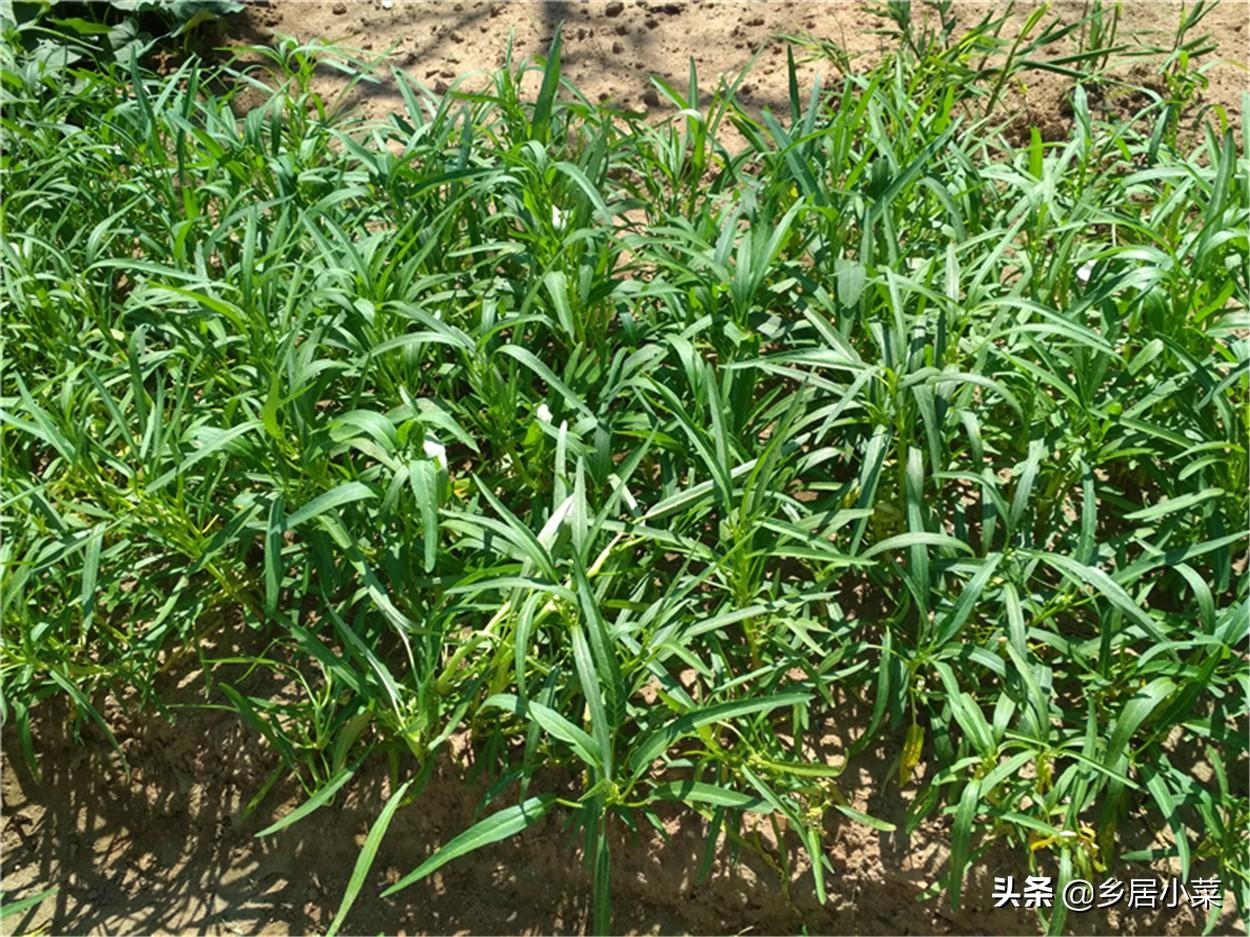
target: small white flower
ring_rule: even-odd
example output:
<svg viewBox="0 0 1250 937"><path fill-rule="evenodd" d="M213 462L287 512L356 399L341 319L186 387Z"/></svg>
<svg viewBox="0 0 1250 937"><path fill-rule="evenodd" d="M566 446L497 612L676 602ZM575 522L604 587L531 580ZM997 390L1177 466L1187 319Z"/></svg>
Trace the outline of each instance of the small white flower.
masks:
<svg viewBox="0 0 1250 937"><path fill-rule="evenodd" d="M428 436L424 438L423 449L426 457L434 462L437 468L441 470L447 468L446 449L438 440L433 437Z"/></svg>
<svg viewBox="0 0 1250 937"><path fill-rule="evenodd" d="M552 414L548 406L544 402L537 407L536 415L539 421L543 423L550 424L552 421Z"/></svg>

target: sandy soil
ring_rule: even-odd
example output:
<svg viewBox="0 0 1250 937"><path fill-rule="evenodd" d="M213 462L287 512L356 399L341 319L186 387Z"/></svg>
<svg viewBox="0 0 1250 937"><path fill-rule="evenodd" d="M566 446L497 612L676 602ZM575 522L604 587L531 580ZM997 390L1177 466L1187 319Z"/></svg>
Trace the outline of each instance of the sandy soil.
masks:
<svg viewBox="0 0 1250 937"><path fill-rule="evenodd" d="M272 836L258 839L253 834L300 803L299 790L283 783L248 817L243 810L277 762L229 713L188 711L176 726L159 719L118 726L131 769L130 780L105 742L88 733L84 743L68 738L66 713L47 711L38 728L42 780L34 778L6 734L3 791L4 891L19 896L56 884L60 891L22 919L5 921L5 933L103 934L122 933L286 934L323 932L334 915L366 831L390 791L385 760L367 769L345 799ZM804 863L795 868L786 897L773 870L748 854L734 867L720 859L704 882L696 881L707 832L702 821L674 814L666 820L667 843L655 832L635 836L621 830L613 849L615 926L630 933L824 933L869 934L1037 933L1030 912L991 910L992 875L1025 874L1017 858L997 851L986 856L969 878L962 912L954 915L945 901L920 902L921 890L942 873L946 833L941 823L928 823L912 837L876 832L833 814L826 820L827 846L834 872L829 878L829 904L819 907ZM378 900L377 893L470 823L486 786L466 758L441 764L422 796L396 815L361 898L347 921L346 933L584 933L589 925L589 882L583 870L576 835L552 817L520 838L459 860L392 899ZM1200 921L1182 909L1073 917L1074 933L1198 934ZM863 756L845 785L855 805L901 824L909 795L882 781L888 772L884 751ZM1246 932L1230 915L1220 932Z"/></svg>
<svg viewBox="0 0 1250 937"><path fill-rule="evenodd" d="M270 837L254 835L298 806L306 796L286 773L264 798L256 798L280 763L267 746L229 711L209 708L201 673L189 669L161 678L156 690L176 722L109 699L98 701L118 739L130 772L93 723L74 738L68 709L60 698L36 708L33 722L41 777L31 774L10 727L4 731L0 839L4 893L20 897L56 885L60 890L37 908L4 922L3 933L106 934L292 934L324 932L334 915L368 829L392 789L386 757L368 765L334 803ZM698 878L708 832L704 820L677 810L664 817L665 837L648 827L636 835L619 827L612 849L615 927L637 934L683 933L1034 934L1038 926L1030 911L992 909L993 876L1028 874L1018 853L996 847L978 860L966 883L962 912L954 914L945 900L923 900L922 892L943 875L949 830L942 818L926 822L910 837L902 832L906 810L919 785L900 787L893 778L898 739L856 758L838 782L852 806L898 825L896 833L877 832L831 811L825 819L829 901L818 905L809 869L796 842L788 842L792 866L788 878L745 850L733 864L723 841L707 878ZM455 739L418 798L397 813L343 933L500 934L585 933L589 927L589 886L577 834L553 814L520 837L462 858L389 900L376 895L473 822L488 784L463 741ZM1106 912L1068 918L1072 934L1199 934L1202 922L1184 905L1176 910ZM849 700L815 756L831 760L868 720ZM228 669L218 674L249 694L282 701L295 691L258 671L245 680ZM237 635L235 642L206 650L214 657L253 653L255 638ZM1122 879L1173 874L1161 864L1111 870ZM1159 845L1131 825L1125 832L1127 849ZM554 775L534 782L575 797L570 780ZM1219 933L1246 933L1232 913L1232 895ZM1194 876L1219 873L1198 863Z"/></svg>
<svg viewBox="0 0 1250 937"><path fill-rule="evenodd" d="M564 73L587 97L662 119L675 110L654 88L650 76L662 77L684 93L692 59L699 72L701 89L712 89L721 74L732 80L758 55L739 96L750 106L780 110L787 108L786 44L778 37L807 35L839 44L857 69L878 60L892 41L881 32L887 22L869 12L870 4L857 0L811 0L802 3L771 0L696 0L664 3L653 0L612 0L477 2L470 0L259 0L233 28L236 37L266 42L276 35L336 41L368 58L389 55L392 62L436 92L472 86L503 63L508 38L512 36L515 61L545 53L556 25L564 22ZM1223 0L1190 35L1211 34L1218 42L1218 51L1203 61L1209 84L1190 113L1191 119L1217 104L1239 125L1250 56L1250 0ZM1113 74L1130 85L1161 89L1157 59L1130 57L1129 52L1172 45L1184 4L1178 0L1125 0L1117 41L1131 47L1112 60ZM1070 78L1032 70L1008 87L1003 108L1020 115L1027 139L1027 125L1036 125L1049 140L1064 137L1070 125ZM401 99L385 80L359 94L361 111L370 117L404 109ZM969 28L987 15L1007 12L1008 3L983 0L955 0L956 32ZM828 58L799 55L800 88L807 89L818 72L828 81L838 70ZM1087 0L1055 0L1048 15L1071 23L1088 8ZM1010 37L1041 2L1018 1L1002 34ZM1123 111L1143 105L1147 100L1122 88L1103 104ZM1052 48L1051 58L1077 51L1071 36ZM326 78L322 87L332 90L337 79Z"/></svg>
<svg viewBox="0 0 1250 937"><path fill-rule="evenodd" d="M101 933L302 933L323 930L333 916L369 824L389 793L386 763L373 764L342 800L276 835L258 840L254 833L301 802L299 788L283 779L250 814L245 808L278 763L232 713L208 710L193 672L163 690L178 722L111 709L131 773L92 728L72 739L67 711L50 703L39 708L35 734L43 776L36 779L21 758L10 728L3 735L3 891L16 897L57 884L59 893L21 918L3 921L4 932ZM557 22L566 22L565 73L589 96L662 118L669 113L648 79L657 74L683 87L691 56L707 88L718 73L735 75L762 49L742 93L756 107L784 108L786 80L780 34L807 33L839 42L857 62L869 62L884 49L880 22L852 3L703 2L435 3L259 1L228 27L237 42L269 41L275 33L343 41L367 54L392 53L399 65L437 92L457 84L461 76L500 65L509 34L519 57L543 52ZM666 824L667 841L654 832L621 836L614 849L616 926L629 932L892 933L1034 933L1036 921L1025 912L990 910L992 876L1024 873L1017 856L993 851L981 859L966 888L964 911L954 915L946 902L917 900L942 871L948 832L940 820L926 824L912 837L874 832L837 815L827 819L827 846L834 869L827 906L817 906L805 865L795 865L787 895L773 869L747 855L734 867L719 859L704 882L696 879L707 831L700 820L673 815ZM441 843L471 823L486 783L474 776L471 751L444 761L420 799L398 813L346 930L355 933L532 933L585 931L590 890L574 836L554 816L518 840L461 860L391 900L376 899L381 884L409 871ZM1213 104L1239 114L1250 51L1250 2L1227 0L1202 25L1220 40L1220 52L1208 61L1210 83L1191 119ZM845 776L844 790L858 808L901 824L912 791L888 782L889 754L883 750L863 754ZM1066 134L1068 80L1036 72L1011 90L1006 105L1052 138ZM1192 933L1201 926L1185 909L1069 918L1077 933ZM1168 43L1181 9L1176 1L1127 2L1120 38L1141 45ZM359 98L361 110L376 117L403 105L384 82ZM995 6L963 0L955 5L964 26ZM1150 85L1153 66L1140 62L1118 66L1125 77ZM835 71L824 61L804 63L802 77ZM1230 914L1219 931L1246 933ZM1061 15L1076 16L1082 3L1060 3ZM283 687L252 686L249 692L281 694ZM1020 3L1016 17L1026 17L1034 4Z"/></svg>

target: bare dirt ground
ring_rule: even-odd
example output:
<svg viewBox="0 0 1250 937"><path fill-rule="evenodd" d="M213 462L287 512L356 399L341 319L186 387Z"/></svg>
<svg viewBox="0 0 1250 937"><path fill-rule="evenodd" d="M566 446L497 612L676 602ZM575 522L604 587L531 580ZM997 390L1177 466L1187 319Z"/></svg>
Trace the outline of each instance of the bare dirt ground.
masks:
<svg viewBox="0 0 1250 937"><path fill-rule="evenodd" d="M391 790L385 762L373 765L337 803L268 838L254 834L302 802L298 786L284 779L249 813L246 807L278 764L268 748L229 712L208 709L194 672L164 689L178 722L109 707L130 771L92 727L73 739L66 710L48 703L35 713L39 779L25 763L10 729L3 734L3 892L18 897L56 885L58 893L22 917L3 921L5 933L143 933L281 934L322 932L333 917L366 831ZM393 54L396 63L437 92L500 64L511 34L517 59L543 52L557 23L565 21L565 73L589 97L662 118L671 112L654 93L651 74L683 86L692 56L707 89L718 74L734 75L761 53L741 91L755 107L786 107L785 56L777 35L807 33L839 43L860 63L883 54L882 22L855 3L702 2L432 3L271 0L255 4L228 27L236 42L268 42L276 34L341 41L367 55ZM863 754L845 775L843 789L854 806L900 825L899 833L880 833L836 815L827 819L830 901L817 905L809 873L797 859L787 889L770 866L747 853L735 865L721 859L699 880L707 827L697 819L669 817L665 833L622 834L613 849L615 926L633 933L998 933L1036 933L1030 912L991 909L992 876L1026 874L1017 854L992 851L978 860L957 915L945 900L921 902L922 891L942 875L948 831L942 821L928 822L909 838L900 829L912 791L890 782L889 755L880 749ZM346 929L350 933L578 933L589 927L589 886L574 833L554 816L516 840L464 858L389 900L375 897L383 882L396 880L472 821L487 783L474 775L471 751L446 758L419 800L397 814ZM1250 2L1225 0L1198 29L1216 36L1220 50L1207 61L1209 82L1190 118L1217 104L1238 124L1250 50ZM1032 72L1004 103L1052 139L1067 132L1069 80ZM1199 933L1202 923L1185 908L1068 917L1076 933ZM1137 45L1169 45L1182 8L1175 1L1127 2L1119 38ZM361 96L357 104L372 117L403 106L384 82ZM1158 80L1153 65L1141 59L1116 66L1138 85ZM960 26L970 25L998 6L965 0L956 4ZM1219 933L1246 933L1228 898ZM836 71L824 60L802 65L801 80ZM1057 4L1063 16L1080 15L1082 2ZM1021 23L1035 5L1021 2L1014 16Z"/></svg>
<svg viewBox="0 0 1250 937"><path fill-rule="evenodd" d="M346 797L272 836L257 838L255 832L289 812L304 799L295 784L281 782L250 815L245 808L278 762L232 713L190 709L178 720L118 718L114 725L130 767L129 778L116 753L90 728L79 741L70 737L68 712L48 706L36 726L41 778L33 777L10 733L4 736L3 803L4 892L20 896L57 884L59 892L22 918L5 921L5 933L104 934L294 934L323 932L333 918L366 832L391 790L385 759L373 765L353 782ZM631 934L704 933L1035 934L1038 926L1030 911L991 909L993 875L1026 875L1017 854L995 849L980 860L968 879L962 911L954 914L945 900L921 901L921 892L942 874L948 833L941 822L926 823L911 837L900 831L911 792L888 782L892 767L881 750L864 754L843 781L852 805L899 824L900 832L880 833L832 813L826 820L826 847L832 865L827 906L816 904L809 870L799 861L786 888L770 866L746 851L730 865L724 842L706 880L697 876L707 837L705 822L687 815L666 817L667 841L654 831L633 835L621 830L613 847L615 928ZM553 816L518 838L458 860L391 899L376 898L382 887L414 868L440 844L471 824L487 783L473 776L472 754L461 750L442 761L427 789L394 819L361 897L347 921L345 933L498 934L585 933L590 924L589 887L575 833ZM1182 908L1069 916L1069 931L1079 934L1199 934L1202 922ZM1229 913L1218 933L1246 933ZM1162 864L1153 874L1172 875Z"/></svg>
<svg viewBox="0 0 1250 937"><path fill-rule="evenodd" d="M557 24L564 23L563 71L587 98L658 118L673 114L674 107L655 91L651 76L663 78L684 93L692 59L704 91L713 89L719 76L734 78L758 56L738 95L749 107L787 109L786 36L811 36L836 43L849 55L853 69L878 61L893 41L882 32L887 23L862 0L810 0L801 3L772 0L694 0L668 3L651 0L605 0L484 2L480 0L259 0L235 29L237 38L266 42L279 35L335 41L367 58L384 56L435 92L474 85L502 63L511 36L515 61L545 53ZM1224 0L1189 35L1211 34L1219 48L1203 62L1209 84L1190 111L1191 120L1219 105L1238 126L1250 59L1250 0ZM1126 0L1116 41L1129 47L1112 58L1112 74L1130 85L1162 90L1157 59L1135 57L1141 50L1172 47L1182 13L1194 5L1176 0ZM1030 71L1008 86L1003 107L1054 140L1065 136L1072 118L1068 102L1073 80L1050 72ZM361 89L360 111L370 117L404 109L394 86L384 81ZM1009 4L995 0L956 0L956 36L986 17L1007 13ZM827 81L838 73L832 61L799 53L800 89L808 89L817 72ZM1046 16L1071 23L1088 11L1089 0L1055 0ZM1016 2L1001 35L1011 38L1041 3L1036 0ZM1120 88L1106 104L1123 110L1144 105L1146 99ZM1049 48L1051 59L1078 51L1073 35ZM326 78L322 88L333 89L337 79Z"/></svg>
<svg viewBox="0 0 1250 937"><path fill-rule="evenodd" d="M255 834L302 804L306 795L286 773L266 795L258 795L280 763L271 748L205 689L203 675L191 661L158 678L154 688L171 719L109 697L96 702L115 733L126 763L92 722L75 738L72 715L62 698L42 705L31 716L40 777L28 766L10 726L3 732L0 839L4 893L18 898L57 885L57 893L19 918L4 920L4 934L295 934L324 932L334 916L368 829L393 788L385 757L366 766L333 804L268 837ZM801 849L789 839L790 874L744 849L733 862L723 837L706 878L699 873L708 837L707 822L687 812L663 816L665 832L619 830L612 848L614 927L627 933L1036 934L1032 911L992 908L993 877L1028 874L1018 851L996 847L977 859L965 885L963 909L953 913L946 899L923 900L923 892L943 876L950 832L944 819L927 820L911 836L903 833L905 813L920 784L898 785L893 757L899 740L857 756L838 781L851 806L897 825L896 832L878 832L832 811L825 818L829 903L820 906ZM520 837L463 857L388 900L377 894L474 821L489 783L462 739L453 739L417 800L397 812L343 933L480 934L586 933L590 924L590 883L575 832L564 817L550 816ZM1183 903L1180 908L1069 915L1068 931L1077 934L1197 934L1203 922ZM813 757L832 762L869 719L848 699ZM295 688L264 672L228 668L217 674L251 696L290 702ZM203 649L210 658L246 659L260 653L262 637L238 624ZM1129 850L1164 845L1132 822L1122 833ZM1120 878L1175 875L1162 863L1109 870ZM1226 893L1226 914L1217 933L1246 934ZM576 797L575 786L555 773L534 783ZM1192 876L1217 876L1218 870L1198 861ZM774 856L776 839L764 828L761 841Z"/></svg>

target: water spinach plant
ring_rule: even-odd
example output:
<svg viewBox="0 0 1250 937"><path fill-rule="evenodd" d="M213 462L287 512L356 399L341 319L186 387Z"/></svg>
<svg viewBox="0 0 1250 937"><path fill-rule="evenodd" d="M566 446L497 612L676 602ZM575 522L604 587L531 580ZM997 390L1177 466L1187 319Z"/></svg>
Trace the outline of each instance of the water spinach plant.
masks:
<svg viewBox="0 0 1250 937"><path fill-rule="evenodd" d="M1069 880L1152 860L1217 875L1247 907L1247 434L1250 142L1218 111L1188 133L1163 95L1122 119L1095 110L1086 91L1112 52L1097 43L1053 67L1072 74L1070 134L1049 141L994 105L1006 85L1045 56L988 19L975 34L914 33L879 65L801 90L791 47L789 99L778 113L745 109L732 82L655 86L677 115L662 124L585 99L561 74L560 35L539 63L508 62L487 83L436 96L400 71L366 77L394 83L404 109L368 122L314 90L313 68L330 53L290 42L262 51L267 71L187 62L166 77L122 61L47 70L8 47L3 66L3 385L0 402L3 717L9 734L38 769L32 710L67 696L79 722L110 736L100 701L110 692L160 712L160 674L199 659L206 702L233 707L278 759L269 785L297 776L308 800L259 832L271 836L331 805L372 758L389 757L394 778L330 931L349 926L355 899L380 892L374 861L393 816L414 803L452 737L468 739L493 786L481 818L384 891L400 892L454 859L558 815L579 834L593 890L592 928L611 931L612 841L678 805L705 823L710 853L754 848L826 899L826 830L840 821L894 828L839 788L839 776L871 748L895 759L889 783L916 791L903 825L943 824L950 852L938 886L957 909L966 873L992 845L1017 849L1020 865ZM243 658L217 655L215 638L236 625L258 636L266 650ZM246 674L268 668L295 689L277 700L249 691ZM1135 851L1120 834L1130 821L1157 834L1157 849ZM1063 911L1043 909L1043 926L1062 932Z"/></svg>

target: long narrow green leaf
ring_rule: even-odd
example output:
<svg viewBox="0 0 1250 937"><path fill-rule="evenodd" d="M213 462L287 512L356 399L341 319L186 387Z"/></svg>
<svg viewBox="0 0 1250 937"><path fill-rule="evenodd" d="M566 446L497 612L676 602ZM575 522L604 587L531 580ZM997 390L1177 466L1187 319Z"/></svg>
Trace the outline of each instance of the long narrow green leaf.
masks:
<svg viewBox="0 0 1250 937"><path fill-rule="evenodd" d="M389 799L370 829L352 872L348 885L336 914L327 932L327 937L334 937L338 932L357 897L374 862L377 851L394 815L412 782L406 781L398 787Z"/></svg>
<svg viewBox="0 0 1250 937"><path fill-rule="evenodd" d="M557 798L553 795L539 795L528 799L520 804L505 808L480 821L448 842L418 867L382 892L382 898L399 891L418 881L452 860L482 847L503 840L531 826L544 816L556 802Z"/></svg>

